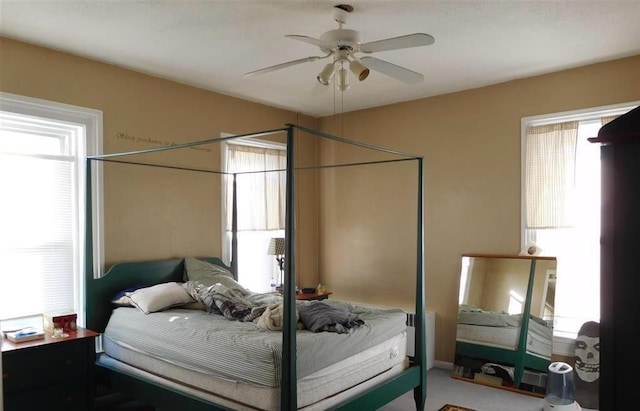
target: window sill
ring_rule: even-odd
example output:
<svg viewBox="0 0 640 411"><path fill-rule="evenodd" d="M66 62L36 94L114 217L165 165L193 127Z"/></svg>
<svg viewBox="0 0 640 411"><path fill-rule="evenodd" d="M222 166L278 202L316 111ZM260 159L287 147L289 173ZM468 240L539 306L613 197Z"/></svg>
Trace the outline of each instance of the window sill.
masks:
<svg viewBox="0 0 640 411"><path fill-rule="evenodd" d="M553 336L553 354L568 357L573 357L575 354L575 348L574 350L575 343L575 339L571 338L558 336Z"/></svg>

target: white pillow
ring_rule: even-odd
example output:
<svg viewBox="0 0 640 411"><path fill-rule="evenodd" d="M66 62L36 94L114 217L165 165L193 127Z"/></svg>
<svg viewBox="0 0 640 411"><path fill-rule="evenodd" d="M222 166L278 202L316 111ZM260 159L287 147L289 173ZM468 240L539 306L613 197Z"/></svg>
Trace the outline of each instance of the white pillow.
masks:
<svg viewBox="0 0 640 411"><path fill-rule="evenodd" d="M140 289L135 291L129 295L131 303L146 314L193 302L194 300L182 286L175 282L169 282L155 285L150 287Z"/></svg>

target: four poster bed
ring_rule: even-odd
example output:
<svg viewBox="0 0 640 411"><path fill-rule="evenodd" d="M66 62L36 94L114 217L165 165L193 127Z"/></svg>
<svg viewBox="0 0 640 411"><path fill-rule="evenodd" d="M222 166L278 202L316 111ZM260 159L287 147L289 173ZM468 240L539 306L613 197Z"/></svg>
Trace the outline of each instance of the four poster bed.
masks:
<svg viewBox="0 0 640 411"><path fill-rule="evenodd" d="M94 367L98 378L113 388L166 410L272 410L375 409L413 389L417 410L423 410L426 399L426 359L424 283L423 166L421 157L356 142L296 125L288 125L280 129L132 152L89 157L87 161L87 219L85 269L86 327L102 334L102 351ZM190 257L159 261L141 261L116 264L101 278L94 275L92 242L91 162L117 162L157 167L161 165L123 161L123 157L242 138L279 134L286 133L287 146L285 240L285 271L283 296L251 293L237 283L237 208L235 194L235 173L233 177L232 256L230 268L217 257ZM295 231L294 224L295 131L396 156L394 160L315 166L310 168L340 167L414 160L417 164L415 343L415 357L406 358L406 313L399 309L357 305L336 301L295 302ZM336 324L318 326L326 317L317 317L318 310L340 317ZM274 313L280 307L280 328L271 328L273 317L269 317L260 325L265 315ZM126 302L113 300L119 292ZM197 301L195 310L188 301Z"/></svg>

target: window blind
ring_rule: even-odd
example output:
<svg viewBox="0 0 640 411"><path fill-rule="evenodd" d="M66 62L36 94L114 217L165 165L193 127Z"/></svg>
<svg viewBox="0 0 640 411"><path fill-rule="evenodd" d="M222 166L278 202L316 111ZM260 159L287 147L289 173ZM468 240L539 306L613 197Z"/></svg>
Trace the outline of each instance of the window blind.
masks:
<svg viewBox="0 0 640 411"><path fill-rule="evenodd" d="M526 203L526 228L535 229L569 227L573 224L570 211L574 193L576 153L578 130L578 121L528 127L526 136L525 181L526 187L525 195Z"/></svg>
<svg viewBox="0 0 640 411"><path fill-rule="evenodd" d="M18 118L14 115L5 113L0 119L0 189L3 199L0 203L0 259L3 263L3 269L0 275L0 320L36 315L46 312L75 310L78 283L75 279L78 243L77 168L74 143L82 130L77 126L57 125L41 119Z"/></svg>

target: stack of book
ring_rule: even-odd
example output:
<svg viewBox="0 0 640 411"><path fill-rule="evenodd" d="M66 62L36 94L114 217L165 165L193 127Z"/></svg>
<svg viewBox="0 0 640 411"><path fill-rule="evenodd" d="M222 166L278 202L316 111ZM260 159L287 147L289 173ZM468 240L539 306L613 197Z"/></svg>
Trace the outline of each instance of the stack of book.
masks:
<svg viewBox="0 0 640 411"><path fill-rule="evenodd" d="M39 330L35 328L30 327L17 330L13 330L3 331L4 337L10 341L18 343L21 342L40 339L44 338L45 334L43 330Z"/></svg>

